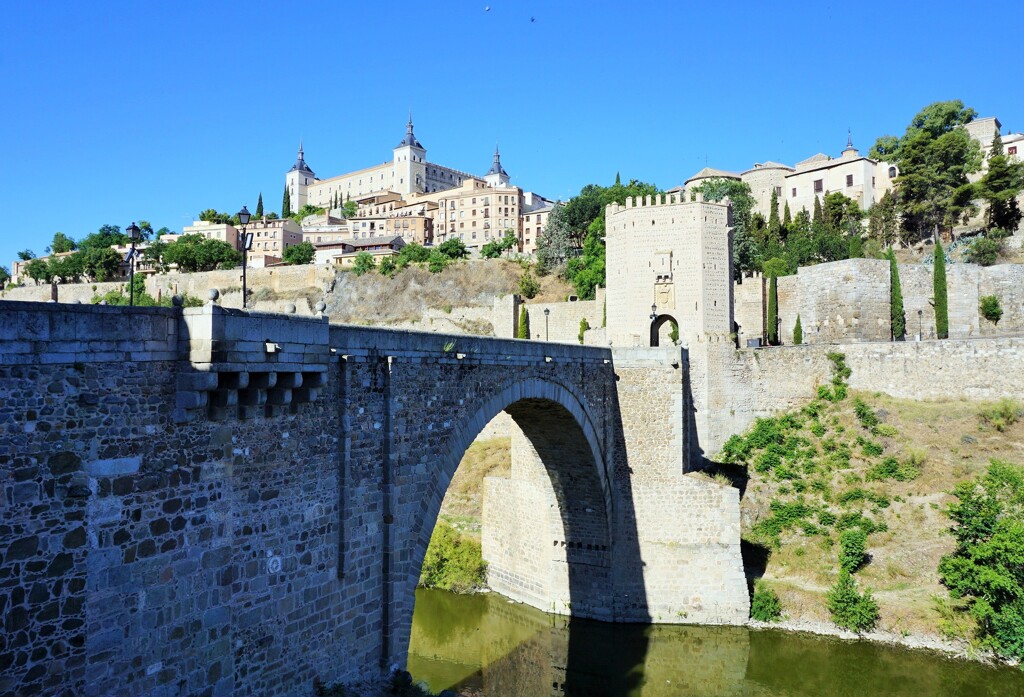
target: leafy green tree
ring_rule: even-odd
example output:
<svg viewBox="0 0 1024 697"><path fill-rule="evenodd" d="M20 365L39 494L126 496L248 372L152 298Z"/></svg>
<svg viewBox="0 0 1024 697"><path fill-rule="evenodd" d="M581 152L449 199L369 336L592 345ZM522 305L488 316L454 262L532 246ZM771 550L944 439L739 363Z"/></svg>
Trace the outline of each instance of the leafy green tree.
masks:
<svg viewBox="0 0 1024 697"><path fill-rule="evenodd" d="M3 289L9 283L11 279L11 275L9 269L5 266L0 265L0 289Z"/></svg>
<svg viewBox="0 0 1024 697"><path fill-rule="evenodd" d="M30 261L36 257L35 253L29 249L25 249L17 253L19 260L24 261Z"/></svg>
<svg viewBox="0 0 1024 697"><path fill-rule="evenodd" d="M526 306L524 303L521 307L516 337L520 339L529 339L529 320Z"/></svg>
<svg viewBox="0 0 1024 697"><path fill-rule="evenodd" d="M451 260L458 260L463 259L468 256L468 252L463 241L457 238L447 240L435 248L437 252Z"/></svg>
<svg viewBox="0 0 1024 697"><path fill-rule="evenodd" d="M149 243L141 252L141 258L144 263L149 264L159 271L167 271L167 266L163 259L163 255L168 247L168 243L161 241L159 231L158 236L155 241Z"/></svg>
<svg viewBox="0 0 1024 697"><path fill-rule="evenodd" d="M61 232L56 232L47 251L53 254L60 254L76 250L77 246L74 240Z"/></svg>
<svg viewBox="0 0 1024 697"><path fill-rule="evenodd" d="M890 248L887 255L889 261L890 279L890 318L892 339L896 341L902 341L905 336L906 324L900 277L894 251Z"/></svg>
<svg viewBox="0 0 1024 697"><path fill-rule="evenodd" d="M310 204L306 204L299 209L300 210L294 212L290 217L294 220L299 223L306 217L313 215L320 215L325 213L325 209Z"/></svg>
<svg viewBox="0 0 1024 697"><path fill-rule="evenodd" d="M187 272L207 271L219 268L232 268L242 262L242 254L227 243L213 239L209 239L200 234L190 234L182 236L167 246L162 255L163 262L169 265L176 265L179 270Z"/></svg>
<svg viewBox="0 0 1024 697"><path fill-rule="evenodd" d="M980 168L982 159L979 146L963 127L977 116L974 110L967 107L959 100L929 104L916 115L902 137L884 136L878 139L868 155L873 158L887 161L899 166L899 175L894 183L902 225L915 239L922 239L928 235L937 238L940 233L967 219L975 210L972 203L974 189L967 176Z"/></svg>
<svg viewBox="0 0 1024 697"><path fill-rule="evenodd" d="M674 344L677 344L679 340L679 328L677 322L674 320L670 320L670 330L668 336L669 340Z"/></svg>
<svg viewBox="0 0 1024 697"><path fill-rule="evenodd" d="M346 219L355 217L357 213L357 204L353 201L347 199L342 208L342 213Z"/></svg>
<svg viewBox="0 0 1024 697"><path fill-rule="evenodd" d="M763 263L763 272L765 276L772 277L777 277L791 275L796 271L790 265L787 259L777 257L773 257Z"/></svg>
<svg viewBox="0 0 1024 697"><path fill-rule="evenodd" d="M453 258L448 256L440 251L437 247L430 251L427 261L427 268L432 273L441 273L453 260Z"/></svg>
<svg viewBox="0 0 1024 697"><path fill-rule="evenodd" d="M544 227L541 235L537 241L537 257L539 270L543 273L560 271L572 252L572 235L565 214L565 206L561 204L555 204Z"/></svg>
<svg viewBox="0 0 1024 697"><path fill-rule="evenodd" d="M827 193L821 206L821 211L825 224L834 230L844 232L848 232L858 228L863 215L858 203L840 192Z"/></svg>
<svg viewBox="0 0 1024 697"><path fill-rule="evenodd" d="M290 198L290 194L287 183L284 188L281 217L282 219L291 217L292 215Z"/></svg>
<svg viewBox="0 0 1024 697"><path fill-rule="evenodd" d="M149 240L154 235L154 231L152 225L149 221L143 219L139 219L138 226L140 230L140 238L143 240Z"/></svg>
<svg viewBox="0 0 1024 697"><path fill-rule="evenodd" d="M773 275L769 279L769 292L767 318L767 327L768 341L769 345L778 345L779 341L778 332L778 322L779 324L778 311L777 277Z"/></svg>
<svg viewBox="0 0 1024 697"><path fill-rule="evenodd" d="M118 278L121 274L122 255L109 246L103 247L93 247L85 248L84 240L81 245L83 249L76 254L82 255L82 267L84 275L97 282L104 282Z"/></svg>
<svg viewBox="0 0 1024 697"><path fill-rule="evenodd" d="M264 213L264 209L262 197L262 192L260 192L258 196L258 200L254 216L261 219Z"/></svg>
<svg viewBox="0 0 1024 697"><path fill-rule="evenodd" d="M948 307L947 286L945 268L945 255L940 241L936 240L934 252L933 287L934 298L933 303L934 308L937 338L942 339L948 338Z"/></svg>
<svg viewBox="0 0 1024 697"><path fill-rule="evenodd" d="M410 242L401 248L398 255L396 265L398 269L403 269L411 263L420 263L428 261L430 254L430 250L416 242Z"/></svg>
<svg viewBox="0 0 1024 697"><path fill-rule="evenodd" d="M886 191L879 202L872 205L868 213L869 223L868 233L870 238L876 240L884 247L892 247L898 242L904 242L901 230L898 208L896 199L890 191Z"/></svg>
<svg viewBox="0 0 1024 697"><path fill-rule="evenodd" d="M849 246L848 259L864 258L863 241L859 234L854 234L849 237Z"/></svg>
<svg viewBox="0 0 1024 697"><path fill-rule="evenodd" d="M439 521L435 527L423 561L419 583L423 588L438 588L456 593L469 593L483 587L485 583L486 565L482 557L481 543L470 537L461 535L456 529L444 521Z"/></svg>
<svg viewBox="0 0 1024 697"><path fill-rule="evenodd" d="M1022 216L1016 197L1024 190L1024 163L1008 157L1004 154L1002 141L1000 135L996 133L990 150L987 171L978 183L976 188L978 196L988 204L987 221L989 229L1002 229L1013 233L1019 226Z"/></svg>
<svg viewBox="0 0 1024 697"><path fill-rule="evenodd" d="M502 239L489 242L482 246L480 255L484 258L498 258L505 252L511 249L518 243L515 234L512 230L506 230L505 235Z"/></svg>
<svg viewBox="0 0 1024 697"><path fill-rule="evenodd" d="M356 276L360 276L376 269L376 264L373 256L369 252L363 251L356 255L354 264L352 269Z"/></svg>
<svg viewBox="0 0 1024 697"><path fill-rule="evenodd" d="M756 202L751 194L749 185L744 182L715 178L703 181L694 191L699 191L705 201L719 201L728 196L732 205L733 233L733 257L734 275L737 280L745 273L758 270L760 266L760 251L753 233L753 211Z"/></svg>
<svg viewBox="0 0 1024 697"><path fill-rule="evenodd" d="M313 244L305 240L304 242L294 245L284 250L282 258L284 262L289 265L303 265L312 263L315 256L315 248Z"/></svg>
<svg viewBox="0 0 1024 697"><path fill-rule="evenodd" d="M76 253L64 255L51 255L47 262L50 279L59 278L62 283L73 283L78 281L84 273L84 254L77 252Z"/></svg>
<svg viewBox="0 0 1024 697"><path fill-rule="evenodd" d="M106 224L101 227L97 232L90 234L78 242L78 249L84 251L100 249L108 249L113 246L130 244L130 237L126 234L122 233L119 226Z"/></svg>
<svg viewBox="0 0 1024 697"><path fill-rule="evenodd" d="M378 268L378 272L382 275L391 278L396 274L399 269L393 257L391 256L387 256L382 259Z"/></svg>
<svg viewBox="0 0 1024 697"><path fill-rule="evenodd" d="M838 626L857 632L869 631L876 626L879 618L879 608L869 589L861 593L857 589L856 584L848 570L843 568L840 572L837 582L827 593L827 603L834 623Z"/></svg>
<svg viewBox="0 0 1024 697"><path fill-rule="evenodd" d="M854 572L867 562L866 546L867 536L865 532L859 528L851 528L840 532L840 547L839 560L840 568L850 573Z"/></svg>
<svg viewBox="0 0 1024 697"><path fill-rule="evenodd" d="M794 345L802 345L803 334L801 320L799 313L798 312L797 316L793 331L793 341Z"/></svg>
<svg viewBox="0 0 1024 697"><path fill-rule="evenodd" d="M49 283L52 277L50 268L47 262L42 259L31 259L25 266L24 271L26 275L37 283L42 282Z"/></svg>
<svg viewBox="0 0 1024 697"><path fill-rule="evenodd" d="M978 264L982 266L990 266L998 262L1000 256L1004 250L1004 244L1001 238L981 237L972 243L966 255L969 262Z"/></svg>
<svg viewBox="0 0 1024 697"><path fill-rule="evenodd" d="M953 523L951 532L956 542L956 551L943 557L938 568L942 583L948 587L951 597L964 600L977 625L977 632L983 646L1007 657L1024 658L1024 467L993 459L983 477L959 483L952 492L957 501L950 505L947 512Z"/></svg>
<svg viewBox="0 0 1024 697"><path fill-rule="evenodd" d="M230 223L232 218L231 214L220 212L212 208L203 210L199 214L199 220L202 221L218 224Z"/></svg>

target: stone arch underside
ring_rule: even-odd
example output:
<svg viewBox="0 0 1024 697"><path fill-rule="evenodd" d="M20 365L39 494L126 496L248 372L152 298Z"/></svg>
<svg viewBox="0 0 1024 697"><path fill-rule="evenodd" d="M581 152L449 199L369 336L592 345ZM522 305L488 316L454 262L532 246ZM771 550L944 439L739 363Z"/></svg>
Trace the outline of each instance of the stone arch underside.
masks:
<svg viewBox="0 0 1024 697"><path fill-rule="evenodd" d="M466 450L493 417L505 410L513 419L513 472L511 480L489 478L484 496L485 533L494 537L483 545L493 572L492 584L503 593L547 611L602 617L608 610L607 597L594 596L608 593L612 539L612 488L609 464L591 411L572 389L552 380L529 378L508 386L491 395L466 418L452 426L443 458L434 464L421 518L410 522L412 564L418 574L448 486ZM408 597L409 623L418 576L397 579L400 605ZM495 547L515 538L527 541L512 553L501 556ZM407 633L408 627L398 627L398 632Z"/></svg>

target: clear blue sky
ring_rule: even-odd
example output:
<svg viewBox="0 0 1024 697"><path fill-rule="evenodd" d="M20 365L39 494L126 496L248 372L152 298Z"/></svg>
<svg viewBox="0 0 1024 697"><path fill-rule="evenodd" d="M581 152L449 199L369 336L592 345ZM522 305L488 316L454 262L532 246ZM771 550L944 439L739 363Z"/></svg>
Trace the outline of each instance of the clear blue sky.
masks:
<svg viewBox="0 0 1024 697"><path fill-rule="evenodd" d="M5 213L0 240L0 264L8 265L25 246L41 254L56 230L80 238L106 222L122 226L141 218L178 231L207 206L233 213L246 203L252 211L261 191L268 210L280 210L283 179L302 137L308 163L323 178L389 160L412 109L418 137L433 161L482 175L488 169L496 140L514 183L547 196L567 198L588 182L611 183L616 172L671 188L705 165L740 171L766 159L793 163L820 151L837 156L851 127L855 145L865 152L879 134L899 134L919 108L933 101L957 98L1015 131L1024 130L1022 83L1024 2L918 3L751 2L692 3L448 0L409 2L71 2L15 2L4 9L4 40L0 45L0 85L6 102L0 113L0 188Z"/></svg>

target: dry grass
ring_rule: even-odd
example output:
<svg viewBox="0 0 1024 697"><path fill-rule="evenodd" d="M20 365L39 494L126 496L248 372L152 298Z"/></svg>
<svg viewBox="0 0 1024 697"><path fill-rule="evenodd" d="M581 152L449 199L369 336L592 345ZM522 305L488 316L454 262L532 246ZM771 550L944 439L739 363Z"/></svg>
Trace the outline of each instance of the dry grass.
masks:
<svg viewBox="0 0 1024 697"><path fill-rule="evenodd" d="M871 463L856 447L849 468L832 473L829 484L833 511L844 511L834 500L840 493L856 486L889 497L891 506L874 511L873 517L886 523L888 530L868 536L869 563L856 573L860 585L872 588L881 610L880 628L902 633L939 634L940 615L932 596L947 596L936 569L942 556L953 550L953 540L947 533L950 523L943 511L952 500L948 492L960 481L983 472L992 458L1024 462L1024 423L1018 421L1000 432L984 423L978 414L992 405L960 401L904 401L876 393L852 393L844 403L821 418L828 428L824 438L833 437L852 443L859 434L885 445L884 455L919 463L921 475L907 483L894 480L867 482L863 479ZM823 595L837 577L838 534L832 530L823 535L784 534L781 548L771 554L765 574L779 593L786 613L797 619L829 620ZM744 526L747 530L768 513L768 504L785 484L751 471L751 479L743 502ZM858 396L878 412L883 423L895 427L897 435L890 438L869 435L853 415L849 404ZM793 494L780 496L789 501Z"/></svg>
<svg viewBox="0 0 1024 697"><path fill-rule="evenodd" d="M490 308L496 298L517 292L518 282L523 270L520 265L504 260L470 260L454 264L437 275L416 266L408 267L391 278L372 273L357 276L349 272L339 273L333 292L326 295L327 313L334 322L356 324L384 324L416 321L424 317L428 309L443 310L461 306ZM573 290L563 280L553 276L540 278L541 288L540 300L562 300Z"/></svg>
<svg viewBox="0 0 1024 697"><path fill-rule="evenodd" d="M494 438L472 442L464 455L449 486L442 504L440 515L452 525L464 531L479 534L482 515L482 494L484 478L490 476L509 477L511 469L510 438Z"/></svg>

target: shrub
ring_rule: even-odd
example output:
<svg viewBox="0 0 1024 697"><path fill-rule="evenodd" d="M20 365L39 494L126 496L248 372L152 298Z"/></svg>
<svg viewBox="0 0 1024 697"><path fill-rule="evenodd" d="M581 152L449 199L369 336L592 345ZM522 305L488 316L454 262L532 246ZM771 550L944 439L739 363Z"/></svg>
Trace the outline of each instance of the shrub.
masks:
<svg viewBox="0 0 1024 697"><path fill-rule="evenodd" d="M439 588L458 593L470 592L483 586L485 582L486 563L482 559L481 546L478 541L463 536L445 521L439 521L434 530L425 556L419 582L420 586L427 588Z"/></svg>
<svg viewBox="0 0 1024 697"><path fill-rule="evenodd" d="M369 252L364 251L357 254L352 270L355 275L360 276L368 272L375 270L376 266L375 260Z"/></svg>
<svg viewBox="0 0 1024 697"><path fill-rule="evenodd" d="M825 426L818 420L816 419L811 422L810 429L813 434L818 437L822 437L825 433Z"/></svg>
<svg viewBox="0 0 1024 697"><path fill-rule="evenodd" d="M528 339L529 337L528 315L526 306L522 304L521 308L516 338L523 339Z"/></svg>
<svg viewBox="0 0 1024 697"><path fill-rule="evenodd" d="M803 335L801 321L800 316L798 313L796 320L793 331L793 342L796 346L802 344Z"/></svg>
<svg viewBox="0 0 1024 697"><path fill-rule="evenodd" d="M581 318L579 327L578 340L580 344L584 344L584 336L586 331L590 329L589 323L585 317Z"/></svg>
<svg viewBox="0 0 1024 697"><path fill-rule="evenodd" d="M920 474L920 467L912 461L901 463L894 457L887 457L879 463L871 467L866 474L867 481L878 481L892 479L899 481L910 481L917 478Z"/></svg>
<svg viewBox="0 0 1024 697"><path fill-rule="evenodd" d="M670 340L673 344L677 344L679 340L679 330L677 322L674 320L670 320L671 329L668 336Z"/></svg>
<svg viewBox="0 0 1024 697"><path fill-rule="evenodd" d="M540 291L540 284L528 268L519 278L518 287L518 294L527 299L533 299Z"/></svg>
<svg viewBox="0 0 1024 697"><path fill-rule="evenodd" d="M867 457L876 457L881 455L884 451L884 447L880 444L873 441L863 440L862 443L862 453Z"/></svg>
<svg viewBox="0 0 1024 697"><path fill-rule="evenodd" d="M968 261L984 266L989 266L995 264L1004 250L1004 246L1001 239L993 239L990 237L984 237L975 241L970 247L967 253L967 257Z"/></svg>
<svg viewBox="0 0 1024 697"><path fill-rule="evenodd" d="M840 568L852 574L867 561L866 546L867 535L861 528L851 528L842 532L839 539L840 543L839 562Z"/></svg>
<svg viewBox="0 0 1024 697"><path fill-rule="evenodd" d="M1018 419L1024 415L1024 408L1021 403L1012 399L1006 398L993 405L982 409L978 414L980 419L984 425L994 427L997 431L1002 432L1008 427L1016 423Z"/></svg>
<svg viewBox="0 0 1024 697"><path fill-rule="evenodd" d="M727 463L736 463L740 464L745 463L751 449L747 439L737 434L733 434L726 442L723 446L720 455L723 461Z"/></svg>
<svg viewBox="0 0 1024 697"><path fill-rule="evenodd" d="M855 414L863 427L871 432L879 423L879 419L875 411L861 399L859 398L854 400L854 408Z"/></svg>
<svg viewBox="0 0 1024 697"><path fill-rule="evenodd" d="M879 619L879 609L877 603L872 596L870 590L866 590L862 593L857 590L856 584L848 570L842 569L836 584L827 592L828 607L835 625L859 632L869 631L875 627Z"/></svg>
<svg viewBox="0 0 1024 697"><path fill-rule="evenodd" d="M751 604L751 617L755 620L765 622L772 622L777 621L781 618L782 610L780 601L775 591L760 579L755 582L754 591Z"/></svg>
<svg viewBox="0 0 1024 697"><path fill-rule="evenodd" d="M980 314L986 319L997 325L1003 314L998 297L994 295L989 295L980 297L979 308Z"/></svg>
<svg viewBox="0 0 1024 697"><path fill-rule="evenodd" d="M389 256L382 259L378 269L380 274L392 278L398 269L396 264L393 258Z"/></svg>

